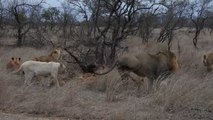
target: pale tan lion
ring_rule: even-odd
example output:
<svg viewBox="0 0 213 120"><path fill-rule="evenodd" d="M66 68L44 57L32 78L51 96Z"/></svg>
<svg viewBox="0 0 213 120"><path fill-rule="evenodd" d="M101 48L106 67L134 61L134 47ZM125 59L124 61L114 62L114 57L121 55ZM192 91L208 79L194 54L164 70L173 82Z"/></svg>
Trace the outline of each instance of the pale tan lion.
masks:
<svg viewBox="0 0 213 120"><path fill-rule="evenodd" d="M58 62L60 57L61 53L60 49L55 49L49 54L50 55L37 57L31 60L37 61L44 62Z"/></svg>
<svg viewBox="0 0 213 120"><path fill-rule="evenodd" d="M63 64L56 62L46 62L34 61L30 60L32 61L26 61L21 65L17 71L11 72L14 73L19 73L21 70L23 74L24 72L25 80L25 85L30 85L33 77L36 76L46 76L48 75L52 77L56 82L58 87L60 87L59 83L58 76L59 71L65 72L66 70L66 66Z"/></svg>
<svg viewBox="0 0 213 120"><path fill-rule="evenodd" d="M207 67L207 71L211 71L213 66L213 53L208 53L210 54L206 54L203 56L203 60L204 66L206 66Z"/></svg>

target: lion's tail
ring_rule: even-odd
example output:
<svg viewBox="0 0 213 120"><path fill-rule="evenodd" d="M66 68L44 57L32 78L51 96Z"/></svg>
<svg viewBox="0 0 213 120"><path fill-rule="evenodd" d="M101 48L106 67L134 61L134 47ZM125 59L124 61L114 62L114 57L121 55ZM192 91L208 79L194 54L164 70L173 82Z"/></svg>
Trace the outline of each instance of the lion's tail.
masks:
<svg viewBox="0 0 213 120"><path fill-rule="evenodd" d="M115 62L114 63L110 69L105 72L101 73L96 72L92 72L96 75L104 75L110 72L116 67L117 61Z"/></svg>

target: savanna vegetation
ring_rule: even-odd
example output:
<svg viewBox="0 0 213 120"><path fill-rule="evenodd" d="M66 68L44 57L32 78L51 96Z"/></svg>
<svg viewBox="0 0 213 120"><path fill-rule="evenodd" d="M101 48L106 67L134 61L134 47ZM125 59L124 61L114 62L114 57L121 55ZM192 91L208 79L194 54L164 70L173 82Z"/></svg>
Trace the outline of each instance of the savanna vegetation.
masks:
<svg viewBox="0 0 213 120"><path fill-rule="evenodd" d="M0 0L0 93L0 119L5 119L11 115L11 119L29 119L28 117L46 119L86 119L126 120L163 120L167 119L178 120L211 120L213 117L213 73L207 69L203 62L203 56L213 51L213 0L68 0L60 1L60 7L46 7L46 0L40 0L31 1L25 0ZM94 75L93 72L103 72L110 68L122 55L131 54L131 55L148 53L149 54L155 54L164 50L172 51L176 56L179 67L178 71L165 77L158 77L150 94L146 93L148 78L144 78L142 85L138 90L138 82L135 82L128 77L122 78L116 68L107 74L103 75ZM54 85L50 87L43 86L37 78L33 79L32 85L28 88L24 87L24 78L20 75L12 74L5 67L12 57L21 59L21 63L32 59L39 56L47 55L55 48L60 48L61 52L60 62L66 65L67 72L59 76L61 87L60 89ZM134 77L134 79L141 80L142 78L130 71L130 76ZM45 77L41 80L46 81L49 79Z"/></svg>

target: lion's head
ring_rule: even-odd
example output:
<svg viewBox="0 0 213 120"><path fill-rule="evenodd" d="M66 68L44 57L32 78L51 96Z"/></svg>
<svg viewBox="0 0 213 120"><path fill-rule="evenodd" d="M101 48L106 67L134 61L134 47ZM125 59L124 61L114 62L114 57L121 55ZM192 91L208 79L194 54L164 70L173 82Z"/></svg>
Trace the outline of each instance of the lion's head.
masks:
<svg viewBox="0 0 213 120"><path fill-rule="evenodd" d="M11 70L15 70L19 68L21 63L21 58L19 57L12 57L10 61L7 63L6 67L9 71L9 68Z"/></svg>
<svg viewBox="0 0 213 120"><path fill-rule="evenodd" d="M168 65L169 70L168 68L168 70L172 72L176 72L179 68L179 64L178 64L176 55L172 52L170 51L163 51L165 52L160 52L155 55L159 57L159 58L163 58L164 59L160 59L161 63L166 62Z"/></svg>
<svg viewBox="0 0 213 120"><path fill-rule="evenodd" d="M203 62L204 66L206 66L208 71L211 71L212 70L213 62L213 53L208 53L210 54L204 54L203 57Z"/></svg>
<svg viewBox="0 0 213 120"><path fill-rule="evenodd" d="M49 56L53 57L58 60L59 59L61 54L61 50L57 48L53 50L49 55Z"/></svg>

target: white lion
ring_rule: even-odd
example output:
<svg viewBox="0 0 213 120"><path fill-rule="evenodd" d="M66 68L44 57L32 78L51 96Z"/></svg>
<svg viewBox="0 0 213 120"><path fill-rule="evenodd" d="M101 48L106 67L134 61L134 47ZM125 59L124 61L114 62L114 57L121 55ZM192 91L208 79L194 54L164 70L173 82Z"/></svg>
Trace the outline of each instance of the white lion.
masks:
<svg viewBox="0 0 213 120"><path fill-rule="evenodd" d="M57 86L60 87L59 82L57 77L58 75L59 70L63 70L63 72L66 68L65 65L57 62L45 62L33 61L29 60L31 61L27 61L23 63L17 71L16 71L12 73L17 73L21 71L24 72L25 80L24 84L26 85L30 85L31 81L34 76L41 76L39 75L44 76L49 75L55 79L57 83Z"/></svg>

